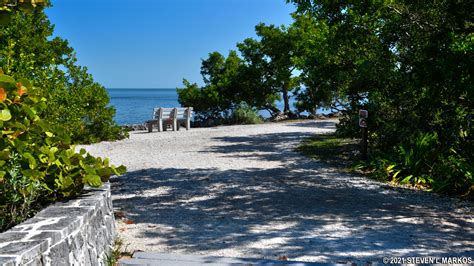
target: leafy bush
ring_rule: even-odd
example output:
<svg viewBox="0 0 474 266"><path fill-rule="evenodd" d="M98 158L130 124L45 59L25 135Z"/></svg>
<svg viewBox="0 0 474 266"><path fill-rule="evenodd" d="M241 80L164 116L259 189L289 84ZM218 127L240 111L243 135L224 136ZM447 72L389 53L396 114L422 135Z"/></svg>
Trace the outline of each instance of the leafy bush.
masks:
<svg viewBox="0 0 474 266"><path fill-rule="evenodd" d="M53 123L61 124L71 135L72 142L77 143L93 143L105 140L112 140L121 139L128 137L127 133L116 124L113 119L115 113L115 109L109 105L109 96L105 88L94 81L91 75L87 73L87 69L82 67L75 66L71 66L69 75L73 77L75 81L66 87L57 86L59 89L43 91L43 95L48 99L47 114L44 118Z"/></svg>
<svg viewBox="0 0 474 266"><path fill-rule="evenodd" d="M310 106L332 98L333 104L341 100L347 101L348 107L337 129L340 136L359 137L361 132L357 124L359 109L367 109L369 113L368 124L371 159L367 167L379 178L426 188L430 190L468 196L474 190L472 181L474 146L474 112L473 63L474 39L469 26L472 15L472 5L466 1L425 2L407 1L377 1L368 3L340 1L310 1L288 0L297 6L294 25L300 36L300 49L296 51L297 66L302 72L307 95L298 95L298 99Z"/></svg>
<svg viewBox="0 0 474 266"><path fill-rule="evenodd" d="M45 118L47 107L47 99L38 95L38 89L31 86L30 82L26 80L17 81L9 76L0 74L0 125L2 137L0 143L0 231L4 230L26 218L34 212L38 206L46 204L50 202L75 196L82 192L85 185L96 187L101 186L111 175L125 173L125 167L121 166L117 168L109 165L108 159L94 158L83 149L77 154L66 130L59 125L50 124Z"/></svg>
<svg viewBox="0 0 474 266"><path fill-rule="evenodd" d="M21 158L18 153L11 153L9 157L9 161L5 163L5 169L7 169L8 178L2 177L0 184L1 189L0 194L0 232L12 225L19 223L26 217L34 214L35 210L41 208L41 203L37 202L40 196L45 193L45 189L41 185L40 181L36 180L32 180L22 174Z"/></svg>
<svg viewBox="0 0 474 266"><path fill-rule="evenodd" d="M247 104L245 102L241 102L238 106L232 113L227 121L231 124L258 124L263 122L263 120L256 110L252 108Z"/></svg>
<svg viewBox="0 0 474 266"><path fill-rule="evenodd" d="M48 103L43 118L53 124L61 124L71 135L72 143L91 143L103 140L113 140L125 138L128 134L120 128L113 120L115 109L109 105L109 97L104 87L94 81L93 77L87 72L87 68L78 65L74 50L67 41L59 37L53 37L53 26L44 12L40 8L30 12L11 11L11 21L5 25L0 25L1 36L0 41L0 66L6 74L18 79L26 78L30 80L37 86L41 88L36 93L47 99Z"/></svg>
<svg viewBox="0 0 474 266"><path fill-rule="evenodd" d="M474 164L467 158L462 156L452 148L448 152L442 151L443 145L436 133L421 133L412 137L392 151L388 150L382 153L376 150L369 161L360 163L359 167L368 171L370 174L378 179L403 184L407 184L430 191L460 195L466 197L472 197L474 189L474 179L472 175L474 171Z"/></svg>

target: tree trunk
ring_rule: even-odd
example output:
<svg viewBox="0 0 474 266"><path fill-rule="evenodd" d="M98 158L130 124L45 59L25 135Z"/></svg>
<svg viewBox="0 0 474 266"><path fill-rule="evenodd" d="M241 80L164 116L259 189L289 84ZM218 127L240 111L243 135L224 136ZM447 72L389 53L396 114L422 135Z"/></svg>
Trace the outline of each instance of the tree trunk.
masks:
<svg viewBox="0 0 474 266"><path fill-rule="evenodd" d="M273 117L279 113L280 113L280 110L277 108L271 105L267 105L263 108L267 110L271 113L271 117Z"/></svg>
<svg viewBox="0 0 474 266"><path fill-rule="evenodd" d="M289 100L288 89L285 87L283 87L283 92L284 108L283 112L286 113L288 113L290 111Z"/></svg>

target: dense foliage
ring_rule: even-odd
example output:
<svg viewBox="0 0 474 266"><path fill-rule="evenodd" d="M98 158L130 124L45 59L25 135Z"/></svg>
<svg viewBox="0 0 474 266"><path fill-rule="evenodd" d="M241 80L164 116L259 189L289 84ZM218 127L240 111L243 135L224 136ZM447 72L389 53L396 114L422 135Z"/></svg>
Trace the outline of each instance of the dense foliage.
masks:
<svg viewBox="0 0 474 266"><path fill-rule="evenodd" d="M318 107L327 107L342 111L344 115L338 126L338 135L359 138L358 110L363 108L369 111L369 137L371 158L365 166L366 170L385 180L410 184L436 191L468 195L474 190L474 164L473 160L474 148L474 92L472 74L474 53L473 14L474 5L468 1L448 1L426 2L401 0L393 1L382 0L369 2L351 1L287 0L298 8L293 15L294 21L288 28L260 24L256 26L257 39L247 39L237 45L240 55L233 51L227 58L215 52L203 61L202 71L206 85L201 88L186 81L185 88L180 91L180 102L185 105L198 104L196 110L206 118L224 116L242 102L257 110L268 110L275 114L281 111L288 112L287 97L292 94L295 98L297 111L315 114ZM285 104L284 110L277 110L274 103L283 97Z"/></svg>
<svg viewBox="0 0 474 266"><path fill-rule="evenodd" d="M40 95L48 99L47 111L44 118L54 124L61 124L71 135L72 141L86 143L124 138L126 134L113 120L115 110L109 106L109 97L104 87L94 81L91 75L87 73L87 68L78 66L73 49L69 46L67 41L58 37L53 37L53 28L46 15L40 8L29 12L11 11L8 24L0 25L1 36L0 41L0 66L5 73L16 78L25 78L31 80L37 86L41 88Z"/></svg>
<svg viewBox="0 0 474 266"><path fill-rule="evenodd" d="M95 158L82 149L77 153L71 142L91 142L107 139L115 139L123 136L123 131L111 120L115 110L108 107L108 97L105 89L95 82L85 69L76 65L73 51L63 39L51 37L53 28L40 8L48 5L47 0L27 0L19 1L5 0L0 3L0 91L0 125L2 137L0 141L0 231L3 231L31 216L42 207L55 201L72 197L81 193L85 185L98 187L112 175L123 173L126 168L110 166L107 159ZM30 80L36 85L40 85L42 89L32 86Z"/></svg>
<svg viewBox="0 0 474 266"><path fill-rule="evenodd" d="M298 10L295 16L295 23L299 28L304 27L301 48L297 57L297 64L306 76L305 80L318 81L314 86L308 86L310 91L317 92L316 86L321 86L326 95L347 101L346 116L341 122L338 132L344 135L355 137L359 135L356 121L358 108L369 109L369 131L372 150L372 159L367 168L382 178L427 188L436 191L444 191L466 195L473 191L474 151L473 135L474 93L472 76L474 39L472 15L474 6L468 1L440 1L431 3L412 1L378 1L369 3L353 1L328 2L324 1L294 1Z"/></svg>
<svg viewBox="0 0 474 266"><path fill-rule="evenodd" d="M28 80L15 81L12 77L0 74L0 125L2 137L0 143L0 232L26 218L35 212L37 208L50 202L74 196L80 193L85 185L98 187L113 174L122 174L126 169L122 166L118 168L110 166L107 159L103 160L89 155L83 149L77 154L71 143L70 137L66 130L59 125L53 125L44 119L48 109L48 100L38 94L39 90L31 86Z"/></svg>

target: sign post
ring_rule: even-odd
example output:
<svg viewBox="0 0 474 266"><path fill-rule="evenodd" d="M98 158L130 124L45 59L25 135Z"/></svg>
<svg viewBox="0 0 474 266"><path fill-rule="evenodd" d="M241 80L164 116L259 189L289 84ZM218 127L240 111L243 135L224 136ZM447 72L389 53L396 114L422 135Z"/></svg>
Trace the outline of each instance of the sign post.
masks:
<svg viewBox="0 0 474 266"><path fill-rule="evenodd" d="M366 110L361 109L360 111L359 109L359 127L361 127L362 131L362 137L361 150L361 154L362 160L367 160L368 155L367 157L368 141L368 132L367 125L368 125L367 121L368 115L368 111Z"/></svg>

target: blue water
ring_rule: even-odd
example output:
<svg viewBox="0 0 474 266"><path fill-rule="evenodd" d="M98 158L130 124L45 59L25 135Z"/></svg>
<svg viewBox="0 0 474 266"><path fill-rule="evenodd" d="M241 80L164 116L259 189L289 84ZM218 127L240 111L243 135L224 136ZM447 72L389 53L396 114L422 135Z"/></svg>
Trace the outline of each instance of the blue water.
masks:
<svg viewBox="0 0 474 266"><path fill-rule="evenodd" d="M177 94L176 89L172 88L148 89L138 89L130 88L128 89L107 89L110 97L110 104L116 108L116 113L115 120L119 125L132 124L141 124L152 118L153 107L180 107ZM283 102L277 102L277 108L283 110ZM269 117L269 113L266 111L262 111L261 115L265 117ZM294 103L290 100L291 107Z"/></svg>
<svg viewBox="0 0 474 266"><path fill-rule="evenodd" d="M115 120L119 125L130 124L141 124L152 118L153 108L158 107L179 107L178 98L176 91L176 89L107 89L110 97L110 104L115 107L116 111Z"/></svg>

